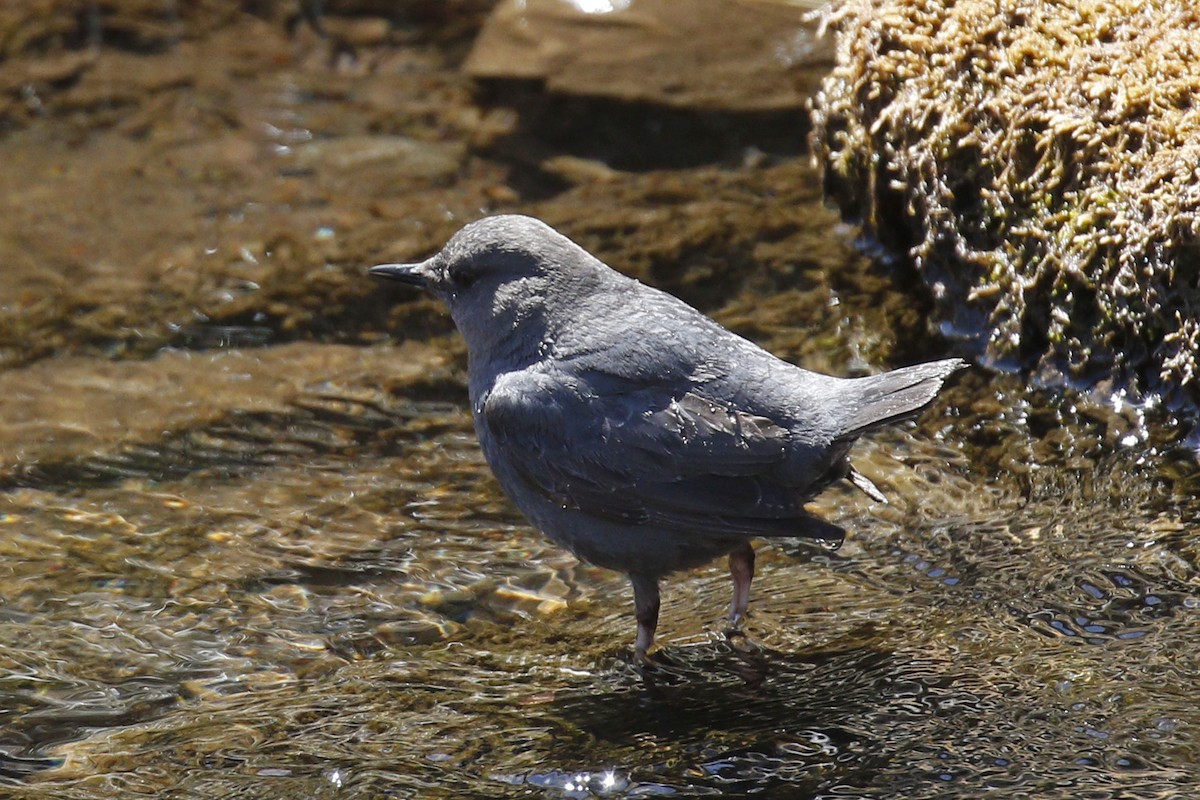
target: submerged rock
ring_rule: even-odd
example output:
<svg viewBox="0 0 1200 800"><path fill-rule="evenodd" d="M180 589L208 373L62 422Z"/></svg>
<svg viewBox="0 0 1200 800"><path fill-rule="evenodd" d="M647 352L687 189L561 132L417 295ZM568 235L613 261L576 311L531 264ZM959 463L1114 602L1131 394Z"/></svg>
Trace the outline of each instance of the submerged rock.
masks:
<svg viewBox="0 0 1200 800"><path fill-rule="evenodd" d="M391 165L404 176L416 179L445 179L453 175L459 168L466 155L466 148L460 145L435 142L424 142L403 136L349 135L326 140L307 142L295 148L294 158L297 166L308 169L329 169L347 171L363 168L376 170L381 163Z"/></svg>
<svg viewBox="0 0 1200 800"><path fill-rule="evenodd" d="M814 2L676 0L523 0L502 3L494 10L476 41L464 69L475 78L539 79L554 93L608 97L624 101L645 101L673 107L730 111L771 111L801 107L809 93L800 84L814 73L795 70L829 62L831 48L814 36L814 24L805 19Z"/></svg>
<svg viewBox="0 0 1200 800"><path fill-rule="evenodd" d="M1200 315L1200 107L1200 10L1193 4L1168 0L1031 4L974 0L944 5L902 0L850 0L826 20L838 32L837 64L815 99L813 149L825 172L826 190L844 210L890 246L908 250L936 298L947 329L975 342L987 363L1034 372L1045 383L1071 382L1139 400L1161 399L1194 417L1200 397Z"/></svg>
<svg viewBox="0 0 1200 800"><path fill-rule="evenodd" d="M184 449L171 443L183 436L212 441L218 427L252 430L251 419L274 416L285 420L299 412L324 409L327 420L340 415L342 425L367 413L386 421L377 405L392 392L410 395L433 382L454 380L446 356L431 344L408 342L396 349L296 343L264 348L215 350L210 352L166 351L149 360L114 361L78 356L48 359L20 368L0 371L0 415L7 422L0 434L0 488L39 482L46 474L64 473L90 479L177 472L172 457L191 470L205 461L195 440ZM252 459L288 436L288 424L281 424L270 442L244 435L222 446L223 456L232 460ZM331 439L338 425L328 424L322 437Z"/></svg>

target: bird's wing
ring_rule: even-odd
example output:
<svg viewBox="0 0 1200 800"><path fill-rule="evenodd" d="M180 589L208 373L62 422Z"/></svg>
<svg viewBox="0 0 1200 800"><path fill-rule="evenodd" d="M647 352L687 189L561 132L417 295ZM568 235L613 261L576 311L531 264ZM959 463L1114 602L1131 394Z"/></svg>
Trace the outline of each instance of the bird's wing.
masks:
<svg viewBox="0 0 1200 800"><path fill-rule="evenodd" d="M840 541L841 530L809 515L803 510L804 488L788 485L785 467L791 442L789 431L772 420L732 408L688 390L676 393L662 387L647 387L620 393L596 394L584 382L519 371L500 378L478 410L482 423L513 473L532 490L555 503L606 519L713 535L748 536L806 536Z"/></svg>

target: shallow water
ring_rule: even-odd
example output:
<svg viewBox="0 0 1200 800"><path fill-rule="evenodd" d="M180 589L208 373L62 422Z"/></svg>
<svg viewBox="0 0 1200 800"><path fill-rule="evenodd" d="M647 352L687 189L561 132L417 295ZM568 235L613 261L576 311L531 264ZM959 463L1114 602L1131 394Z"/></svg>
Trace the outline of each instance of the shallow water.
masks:
<svg viewBox="0 0 1200 800"><path fill-rule="evenodd" d="M0 791L16 798L187 797L564 797L722 794L815 797L1168 797L1185 795L1200 777L1195 690L1200 667L1194 462L1172 449L1174 428L977 371L962 377L917 424L883 432L856 449L856 463L892 500L886 507L834 488L815 506L851 533L836 552L799 542L762 543L746 637L723 631L730 582L721 565L674 576L665 584L660 666L642 671L631 664L632 602L623 577L579 563L532 532L497 490L474 443L463 383L464 350L434 305L371 285L361 273L370 262L423 255L482 211L524 210L547 218L623 270L683 295L731 327L810 367L850 373L945 354L953 347L932 335L902 273L869 261L824 207L801 148L751 151L763 119L713 115L690 119L705 132L687 156L633 136L622 173L594 161L620 143L587 135L589 114L615 127L647 124L616 101L566 103L578 118L541 140L523 121L565 102L522 87L483 101L453 65L472 28L436 14L393 24L391 39L370 42L371 18L332 19L367 39L351 56L288 20L240 18L208 31L196 19L168 20L180 34L155 52L128 53L133 34L95 52L95 66L46 87L42 115L12 116L3 147L0 307ZM117 80L124 59L140 60L133 88Z"/></svg>

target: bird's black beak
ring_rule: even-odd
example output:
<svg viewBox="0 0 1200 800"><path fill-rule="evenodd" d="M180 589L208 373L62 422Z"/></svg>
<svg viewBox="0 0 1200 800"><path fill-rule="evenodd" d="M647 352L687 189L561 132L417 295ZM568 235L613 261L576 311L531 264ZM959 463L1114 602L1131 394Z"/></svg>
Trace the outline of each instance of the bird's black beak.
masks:
<svg viewBox="0 0 1200 800"><path fill-rule="evenodd" d="M371 267L368 272L371 276L383 279L409 284L423 289L429 287L431 276L430 261L409 264L385 264Z"/></svg>

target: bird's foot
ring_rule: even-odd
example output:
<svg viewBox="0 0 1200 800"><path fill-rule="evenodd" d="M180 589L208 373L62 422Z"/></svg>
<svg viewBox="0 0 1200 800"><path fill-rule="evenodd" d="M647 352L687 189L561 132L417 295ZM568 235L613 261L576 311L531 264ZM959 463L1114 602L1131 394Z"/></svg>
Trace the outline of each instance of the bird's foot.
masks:
<svg viewBox="0 0 1200 800"><path fill-rule="evenodd" d="M724 631L726 639L731 648L739 652L748 653L754 653L759 652L760 648L751 637L747 630L747 624L745 615L729 618L728 626Z"/></svg>
<svg viewBox="0 0 1200 800"><path fill-rule="evenodd" d="M747 638L746 630L748 613L731 613L727 619L727 625L723 632L728 639L732 639L736 637Z"/></svg>
<svg viewBox="0 0 1200 800"><path fill-rule="evenodd" d="M643 649L635 647L633 654L633 665L640 667L646 667L654 664L654 660L648 652Z"/></svg>
<svg viewBox="0 0 1200 800"><path fill-rule="evenodd" d="M672 658L664 650L657 650L649 653L634 653L632 666L645 688L652 692L671 691L687 684L690 679L686 666Z"/></svg>
<svg viewBox="0 0 1200 800"><path fill-rule="evenodd" d="M645 669L671 669L680 666L664 649L657 649L650 652L640 651L635 648L633 656L633 662L637 667Z"/></svg>

